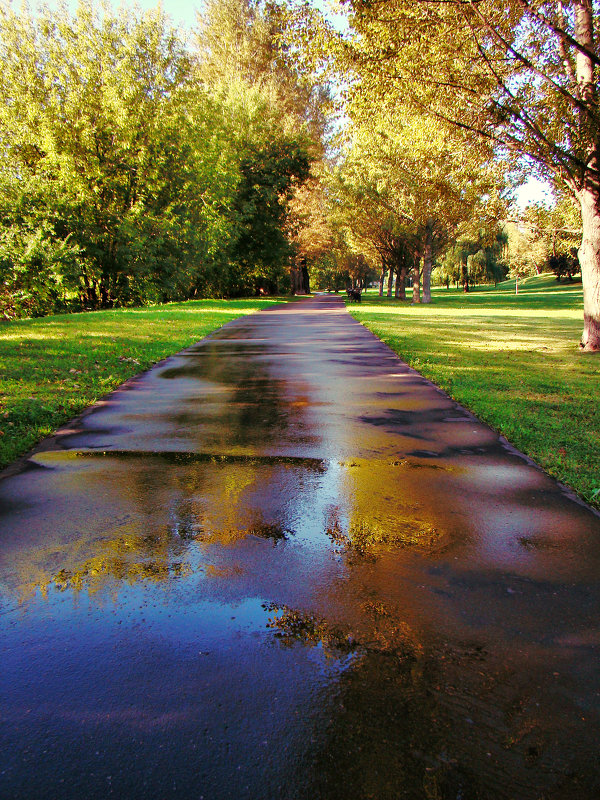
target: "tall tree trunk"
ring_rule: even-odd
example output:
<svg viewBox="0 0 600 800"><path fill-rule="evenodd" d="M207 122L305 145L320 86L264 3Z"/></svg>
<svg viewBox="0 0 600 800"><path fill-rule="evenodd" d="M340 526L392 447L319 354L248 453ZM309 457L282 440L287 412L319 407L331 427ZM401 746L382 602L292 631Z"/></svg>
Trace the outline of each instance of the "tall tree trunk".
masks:
<svg viewBox="0 0 600 800"><path fill-rule="evenodd" d="M385 267L382 267L379 280L379 296L381 297L383 296L383 292L385 279L386 271Z"/></svg>
<svg viewBox="0 0 600 800"><path fill-rule="evenodd" d="M396 279L395 296L404 302L406 299L406 289L405 285L406 271L406 266L402 266L401 268L397 270Z"/></svg>
<svg viewBox="0 0 600 800"><path fill-rule="evenodd" d="M290 267L290 289L291 295L295 295L300 293L300 278L299 271L294 263Z"/></svg>
<svg viewBox="0 0 600 800"><path fill-rule="evenodd" d="M309 294L309 277L305 258L302 256L297 256L290 265L290 273L291 295L298 295Z"/></svg>
<svg viewBox="0 0 600 800"><path fill-rule="evenodd" d="M413 270L413 293L412 304L421 304L420 287L420 271L419 266L418 259L415 259L415 264Z"/></svg>
<svg viewBox="0 0 600 800"><path fill-rule="evenodd" d="M578 252L582 276L584 307L584 327L580 347L587 352L595 352L600 350L600 199L598 191L588 186L579 192L581 207L583 232L581 245Z"/></svg>
<svg viewBox="0 0 600 800"><path fill-rule="evenodd" d="M387 296L391 298L392 296L393 286L394 270L391 265L389 269L388 281L387 292Z"/></svg>
<svg viewBox="0 0 600 800"><path fill-rule="evenodd" d="M423 294L422 303L431 303L431 275L433 263L433 221L429 219L426 225L425 232L423 256Z"/></svg>
<svg viewBox="0 0 600 800"><path fill-rule="evenodd" d="M306 258L303 258L302 263L302 267L301 271L303 287L303 293L307 295L311 294L310 289L310 281Z"/></svg>
<svg viewBox="0 0 600 800"><path fill-rule="evenodd" d="M600 148L596 130L588 132L588 153L586 174L583 184L577 193L581 208L582 220L582 242L578 252L581 269L584 301L584 327L580 347L587 352L600 351L600 190L598 186L597 171L600 166L599 152ZM576 76L580 98L586 105L595 109L597 100L592 61L586 52L576 51ZM574 0L575 20L575 38L590 51L594 51L594 25L592 0ZM583 132L588 126L588 119L582 118Z"/></svg>

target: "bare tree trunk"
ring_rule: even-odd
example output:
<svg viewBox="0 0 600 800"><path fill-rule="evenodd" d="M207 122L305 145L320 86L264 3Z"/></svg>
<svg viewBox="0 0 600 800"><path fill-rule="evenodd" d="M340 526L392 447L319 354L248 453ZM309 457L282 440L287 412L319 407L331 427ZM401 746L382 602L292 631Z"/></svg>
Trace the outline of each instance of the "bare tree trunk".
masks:
<svg viewBox="0 0 600 800"><path fill-rule="evenodd" d="M433 255L432 236L433 220L427 220L424 243L423 258L423 296L422 303L431 303L431 275L433 263Z"/></svg>
<svg viewBox="0 0 600 800"><path fill-rule="evenodd" d="M291 295L299 295L310 294L310 290L309 275L305 256L297 256L290 265L290 273Z"/></svg>
<svg viewBox="0 0 600 800"><path fill-rule="evenodd" d="M379 296L381 297L383 296L383 292L385 279L386 271L385 267L382 267L379 280Z"/></svg>
<svg viewBox="0 0 600 800"><path fill-rule="evenodd" d="M598 191L588 187L581 190L579 194L581 206L583 231L582 242L578 252L581 267L584 303L584 327L580 347L587 352L600 351L600 201Z"/></svg>
<svg viewBox="0 0 600 800"><path fill-rule="evenodd" d="M388 297L392 297L393 284L394 272L393 268L390 266L388 278L387 295Z"/></svg>
<svg viewBox="0 0 600 800"><path fill-rule="evenodd" d="M600 352L600 191L598 187L597 172L600 165L599 152L599 144L596 131L591 131L588 135L587 173L582 186L577 193L581 208L582 220L582 242L578 252L581 269L584 301L584 326L580 347L587 352ZM589 50L594 50L594 24L592 0L574 0L575 20L575 37L579 43ZM576 59L576 75L580 98L587 106L596 107L596 91L592 61L587 53L577 50ZM583 119L582 126L583 130L587 120Z"/></svg>
<svg viewBox="0 0 600 800"><path fill-rule="evenodd" d="M307 295L311 294L310 289L310 278L305 257L303 260L301 272L302 277L303 289L303 293Z"/></svg>
<svg viewBox="0 0 600 800"><path fill-rule="evenodd" d="M302 294L302 280L301 271L294 263L290 268L290 276L291 294L293 295Z"/></svg>
<svg viewBox="0 0 600 800"><path fill-rule="evenodd" d="M406 289L405 285L406 271L406 267L402 266L396 273L396 277L395 296L404 302L406 299Z"/></svg>
<svg viewBox="0 0 600 800"><path fill-rule="evenodd" d="M415 260L415 264L413 270L413 293L412 304L421 304L420 287L420 272L418 260Z"/></svg>

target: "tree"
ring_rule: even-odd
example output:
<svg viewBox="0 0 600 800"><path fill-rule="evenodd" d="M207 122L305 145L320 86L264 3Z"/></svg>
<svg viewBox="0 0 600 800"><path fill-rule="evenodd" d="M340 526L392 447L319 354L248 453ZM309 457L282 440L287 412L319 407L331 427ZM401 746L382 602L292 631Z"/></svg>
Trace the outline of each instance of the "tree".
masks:
<svg viewBox="0 0 600 800"><path fill-rule="evenodd" d="M8 315L45 313L77 295L83 308L212 295L275 290L284 286L295 249L287 225L291 200L323 150L319 138L323 123L319 88L303 81L288 60L280 35L286 13L274 5L235 0L209 5L210 24L203 27L196 53L191 53L160 11L112 13L107 5L97 10L86 0L74 11L41 9L37 15L0 9L0 216L0 312ZM223 48L223 40L240 47Z"/></svg>
<svg viewBox="0 0 600 800"><path fill-rule="evenodd" d="M328 217L327 200L322 180L314 174L296 190L290 204L290 214L288 220L288 235L295 251L295 265L292 269L292 294L308 294L310 289L309 274L317 263L321 263L321 271L334 263L331 259L326 259L333 249L334 243L333 231ZM331 280L323 278L324 282L331 284Z"/></svg>
<svg viewBox="0 0 600 800"><path fill-rule="evenodd" d="M246 276L253 278L256 287L272 292L277 288L278 267L288 263L292 256L292 246L286 234L286 224L294 187L307 179L309 174L309 159L306 150L298 141L282 139L271 143L266 142L258 147L248 147L243 156L240 167L242 176L238 189L234 206L239 230L232 257L241 267Z"/></svg>
<svg viewBox="0 0 600 800"><path fill-rule="evenodd" d="M507 234L506 261L511 276L517 275L521 277L530 276L542 273L547 266L549 254L546 239L539 230L523 220L508 221L505 228Z"/></svg>
<svg viewBox="0 0 600 800"><path fill-rule="evenodd" d="M350 20L356 35L351 45L344 41L336 50L341 65L361 78L353 86L365 102L376 103L385 98L434 115L443 124L493 144L498 153L511 153L567 187L580 206L583 233L579 251L584 291L584 327L580 346L587 351L600 350L600 145L598 105L598 69L600 62L595 34L597 17L591 0L547 2L540 0L509 0L501 4L488 0L418 0L348 0Z"/></svg>
<svg viewBox="0 0 600 800"><path fill-rule="evenodd" d="M475 283L503 280L506 276L508 268L504 261L506 254L508 238L505 230L496 225L477 228L467 223L455 240L446 250L441 261L441 277L449 281L461 282L466 293L471 285Z"/></svg>
<svg viewBox="0 0 600 800"><path fill-rule="evenodd" d="M534 242L534 249L542 249L545 256L544 269L549 269L556 272L558 281L563 273L570 277L580 270L577 255L577 246L581 239L581 225L579 216L570 197L566 196L563 191L551 208L543 204L531 204L524 210L520 223L522 228L528 231Z"/></svg>
<svg viewBox="0 0 600 800"><path fill-rule="evenodd" d="M238 178L225 146L214 146L220 127L219 114L210 100L190 86L190 60L175 31L169 28L160 10L136 17L130 12L95 11L90 3L81 2L73 16L44 9L34 17L5 8L0 11L0 146L5 157L0 168L3 222L5 262L16 276L29 263L40 266L39 258L46 257L47 285L63 285L78 292L85 308L185 296L210 258L216 240L222 237L223 209ZM36 240L37 260L30 262L30 242Z"/></svg>
<svg viewBox="0 0 600 800"><path fill-rule="evenodd" d="M320 160L323 148L321 141L325 124L322 108L324 96L320 86L302 77L288 56L283 38L286 21L285 8L274 4L242 0L210 0L198 17L196 72L199 83L216 96L231 98L231 87L235 86L238 126L232 125L231 135L239 154L241 175L231 221L238 232L230 250L232 263L237 264L239 276L236 289L273 290L283 282L283 267L290 270L293 291L308 291L308 276L300 230L309 219L300 211L308 192L302 189L310 174L310 166ZM314 191L318 172L313 170L310 186Z"/></svg>
<svg viewBox="0 0 600 800"><path fill-rule="evenodd" d="M405 265L403 258L406 250L404 239L406 232L402 230L403 216L384 206L376 184L362 169L364 165L360 158L355 158L356 152L351 149L346 158L333 174L330 188L332 203L332 218L335 229L339 232L337 249L338 260L347 276L347 283L351 281L350 268L355 264L364 263L367 275L374 265L378 265L380 273L379 288L382 296L386 274L388 277L388 293L391 297L394 277Z"/></svg>
<svg viewBox="0 0 600 800"><path fill-rule="evenodd" d="M383 100L376 111L365 108L362 97L358 96L348 106L349 122L346 129L341 171L347 189L342 203L350 204L353 216L368 223L365 230L382 265L381 292L384 273L388 275L388 295L392 294L394 274L398 274L396 285L403 296L406 271L413 272L413 302L421 302L419 279L423 278L423 302L431 302L431 273L436 257L465 221L476 217L482 226L503 207L498 187L501 182L497 167L492 161L490 150L472 148L470 158L465 158L455 140L441 132L433 119L422 113L401 111ZM351 218L349 228L354 231L357 223Z"/></svg>

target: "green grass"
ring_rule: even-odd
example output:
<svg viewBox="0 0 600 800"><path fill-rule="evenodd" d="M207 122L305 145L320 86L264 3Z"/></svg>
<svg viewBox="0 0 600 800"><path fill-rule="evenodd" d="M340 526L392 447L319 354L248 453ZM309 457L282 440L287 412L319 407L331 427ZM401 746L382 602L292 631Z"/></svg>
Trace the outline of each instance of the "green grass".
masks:
<svg viewBox="0 0 600 800"><path fill-rule="evenodd" d="M272 299L204 300L146 308L113 310L63 315L18 321L0 322L0 467L6 466L88 406L127 379L205 336L228 321L278 302Z"/></svg>
<svg viewBox="0 0 600 800"><path fill-rule="evenodd" d="M578 347L583 321L581 283L557 284L553 275L541 275L521 282L516 296L514 281L507 281L497 287L485 287L466 294L459 290L434 289L432 305L412 305L366 293L361 305L349 305L350 312L412 366L493 427L555 477L574 488L584 498L600 508L600 356L580 354Z"/></svg>

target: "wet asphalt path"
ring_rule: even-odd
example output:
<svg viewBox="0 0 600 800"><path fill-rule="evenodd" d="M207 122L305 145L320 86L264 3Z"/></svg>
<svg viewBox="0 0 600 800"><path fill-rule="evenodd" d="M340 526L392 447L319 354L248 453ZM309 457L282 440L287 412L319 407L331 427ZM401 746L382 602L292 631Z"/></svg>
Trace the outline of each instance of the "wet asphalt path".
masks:
<svg viewBox="0 0 600 800"><path fill-rule="evenodd" d="M17 474L0 481L1 578L0 798L203 798L207 800L287 798L490 798L583 800L600 797L600 624L600 519L415 372L350 317L338 298L319 297L237 320L117 391Z"/></svg>

